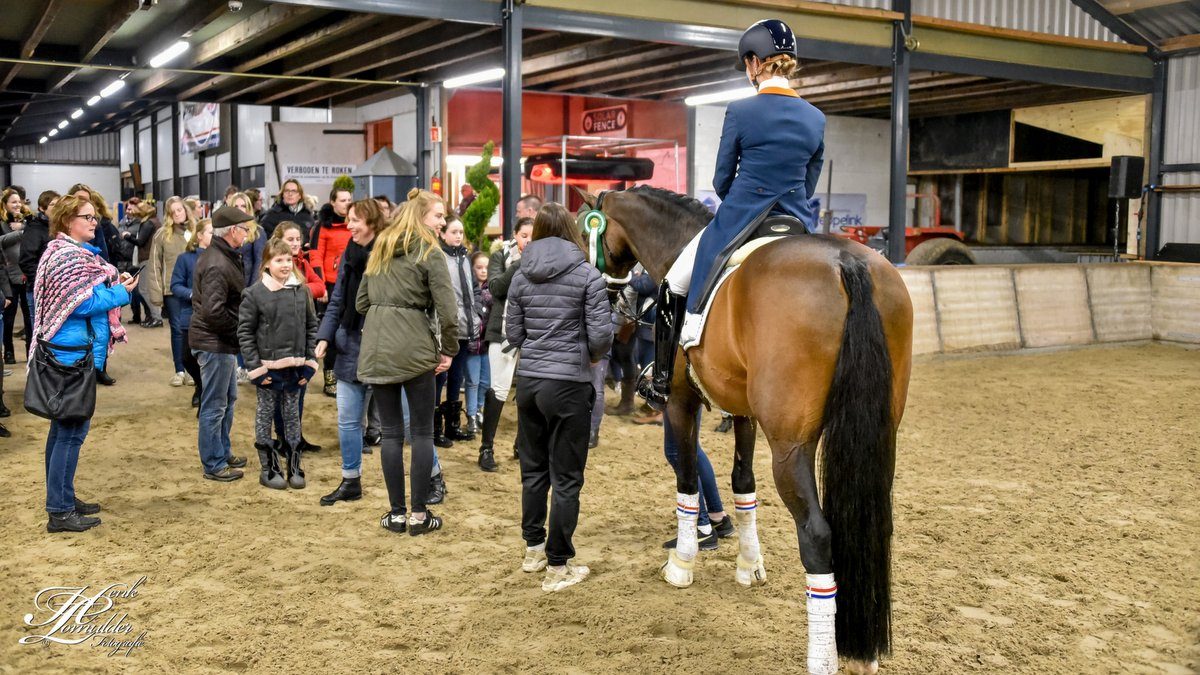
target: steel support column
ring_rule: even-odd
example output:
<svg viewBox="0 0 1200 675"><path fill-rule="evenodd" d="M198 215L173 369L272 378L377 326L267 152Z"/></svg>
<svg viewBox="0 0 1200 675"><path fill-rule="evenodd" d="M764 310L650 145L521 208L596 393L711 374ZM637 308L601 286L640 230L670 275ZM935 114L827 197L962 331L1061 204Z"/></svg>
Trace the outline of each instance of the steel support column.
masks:
<svg viewBox="0 0 1200 675"><path fill-rule="evenodd" d="M171 108L171 135L173 147L171 152L172 162L172 196L177 196L181 195L182 189L182 179L180 175L180 154L178 145L180 137L179 121L180 115L180 106L178 102L173 102ZM155 193L156 200L163 202L162 196Z"/></svg>
<svg viewBox="0 0 1200 675"><path fill-rule="evenodd" d="M1151 103L1150 137L1147 181L1152 188L1162 184L1163 169L1164 132L1166 101L1166 87L1168 60L1160 59L1154 62L1153 78L1154 82ZM1156 258L1161 245L1162 193L1152 190L1145 195L1147 217L1146 221L1145 258L1150 261Z"/></svg>
<svg viewBox="0 0 1200 675"><path fill-rule="evenodd" d="M229 184L238 186L239 191L244 190L240 178L240 162L241 164L239 141L238 104L228 104L229 116L229 149L230 177Z"/></svg>
<svg viewBox="0 0 1200 675"><path fill-rule="evenodd" d="M416 154L415 163L417 174L417 185L423 189L431 189L432 182L427 170L427 156L430 140L430 119L428 102L428 88L410 88L410 93L415 97L416 137ZM396 199L401 199L399 194Z"/></svg>
<svg viewBox="0 0 1200 675"><path fill-rule="evenodd" d="M153 111L149 114L151 138L151 155L153 159L152 164L153 170L150 177L151 192L155 194L158 190L158 176L161 170L160 166L158 148L158 111Z"/></svg>
<svg viewBox="0 0 1200 675"><path fill-rule="evenodd" d="M522 58L522 12L523 0L504 0L502 7L502 30L505 74L503 80L503 91L502 184L501 188L504 210L502 222L503 239L511 237L516 218L516 204L521 195L522 92L521 62Z"/></svg>
<svg viewBox="0 0 1200 675"><path fill-rule="evenodd" d="M911 0L892 0L892 10L904 13L904 18L893 23L892 64L891 125L891 136L888 245L887 254L890 261L896 264L903 262L905 257L906 207L909 130L909 79L910 65L905 39L911 32Z"/></svg>

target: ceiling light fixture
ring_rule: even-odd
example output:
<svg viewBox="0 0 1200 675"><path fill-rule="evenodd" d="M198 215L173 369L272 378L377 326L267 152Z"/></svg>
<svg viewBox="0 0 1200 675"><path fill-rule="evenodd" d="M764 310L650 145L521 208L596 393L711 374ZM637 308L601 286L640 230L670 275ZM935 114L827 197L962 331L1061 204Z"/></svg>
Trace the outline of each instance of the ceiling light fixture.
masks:
<svg viewBox="0 0 1200 675"><path fill-rule="evenodd" d="M56 135L57 135L59 129L55 128L51 129L48 133L48 137L52 137Z"/></svg>
<svg viewBox="0 0 1200 675"><path fill-rule="evenodd" d="M98 104L101 100L101 96L95 95L90 98L86 102L88 106L94 106Z"/></svg>
<svg viewBox="0 0 1200 675"><path fill-rule="evenodd" d="M495 68L445 80L442 84L445 89L450 89L477 84L499 80L503 78L505 74L505 68Z"/></svg>
<svg viewBox="0 0 1200 675"><path fill-rule="evenodd" d="M46 136L44 136L39 139L39 143L45 143L48 141L48 137Z"/></svg>
<svg viewBox="0 0 1200 675"><path fill-rule="evenodd" d="M106 98L111 96L120 90L125 86L125 81L121 79L117 79L100 91L100 96Z"/></svg>
<svg viewBox="0 0 1200 675"><path fill-rule="evenodd" d="M84 111L81 109L77 109L70 114L71 119L77 119L83 115Z"/></svg>
<svg viewBox="0 0 1200 675"><path fill-rule="evenodd" d="M69 121L67 120L62 120L57 124L58 129L62 129L69 125Z"/></svg>
<svg viewBox="0 0 1200 675"><path fill-rule="evenodd" d="M189 43L183 40L179 40L150 59L149 64L151 68L160 68L173 60L189 49Z"/></svg>
<svg viewBox="0 0 1200 675"><path fill-rule="evenodd" d="M693 106L731 101L749 97L756 94L756 88L747 86L714 93L691 96L684 99L684 103L689 106Z"/></svg>

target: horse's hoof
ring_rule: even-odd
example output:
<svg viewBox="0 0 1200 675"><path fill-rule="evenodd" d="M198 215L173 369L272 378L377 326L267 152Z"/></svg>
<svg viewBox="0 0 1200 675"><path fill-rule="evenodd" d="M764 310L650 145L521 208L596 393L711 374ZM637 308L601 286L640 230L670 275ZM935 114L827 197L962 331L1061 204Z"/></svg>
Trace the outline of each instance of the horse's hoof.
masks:
<svg viewBox="0 0 1200 675"><path fill-rule="evenodd" d="M879 669L879 664L877 660L873 660L869 662L855 659L846 659L846 672L855 675L875 675Z"/></svg>
<svg viewBox="0 0 1200 675"><path fill-rule="evenodd" d="M751 587L757 585L763 585L766 581L766 574L764 562L761 556L754 562L748 561L739 554L737 560L737 565L735 576L737 583L745 587Z"/></svg>
<svg viewBox="0 0 1200 675"><path fill-rule="evenodd" d="M689 561L680 559L672 549L669 554L668 560L662 567L660 571L663 578L668 584L678 588L688 588L693 582L693 576L694 560Z"/></svg>

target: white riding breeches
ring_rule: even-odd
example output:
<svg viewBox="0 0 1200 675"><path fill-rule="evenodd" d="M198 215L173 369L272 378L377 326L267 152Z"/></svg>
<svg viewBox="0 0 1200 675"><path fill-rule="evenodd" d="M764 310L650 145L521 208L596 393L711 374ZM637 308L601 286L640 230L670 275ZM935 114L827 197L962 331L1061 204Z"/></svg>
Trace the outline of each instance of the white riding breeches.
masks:
<svg viewBox="0 0 1200 675"><path fill-rule="evenodd" d="M512 349L506 353L502 350L509 344L505 341L501 343L489 343L488 359L490 367L491 383L491 388L496 399L502 402L507 400L512 384L516 365L517 351Z"/></svg>
<svg viewBox="0 0 1200 675"><path fill-rule="evenodd" d="M704 232L703 228L683 249L667 273L666 280L672 293L678 295L686 295L690 287L695 259L700 239Z"/></svg>

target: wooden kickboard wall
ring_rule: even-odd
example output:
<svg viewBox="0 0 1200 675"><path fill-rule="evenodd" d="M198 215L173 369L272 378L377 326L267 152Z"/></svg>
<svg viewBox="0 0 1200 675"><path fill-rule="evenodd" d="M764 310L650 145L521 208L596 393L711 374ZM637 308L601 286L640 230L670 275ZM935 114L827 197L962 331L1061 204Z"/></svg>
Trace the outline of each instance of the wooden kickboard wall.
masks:
<svg viewBox="0 0 1200 675"><path fill-rule="evenodd" d="M913 354L952 353L1069 346L1150 339L1200 344L1200 265L1161 263L1113 263L1086 265L1042 265L923 267L904 267L899 270L909 290L914 309Z"/></svg>

